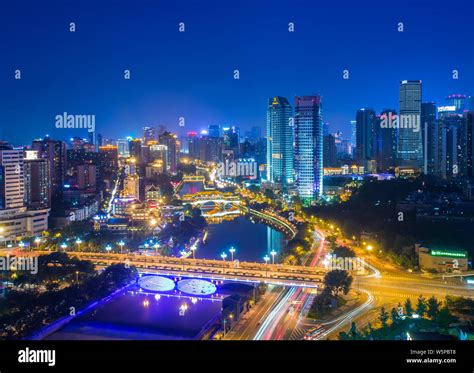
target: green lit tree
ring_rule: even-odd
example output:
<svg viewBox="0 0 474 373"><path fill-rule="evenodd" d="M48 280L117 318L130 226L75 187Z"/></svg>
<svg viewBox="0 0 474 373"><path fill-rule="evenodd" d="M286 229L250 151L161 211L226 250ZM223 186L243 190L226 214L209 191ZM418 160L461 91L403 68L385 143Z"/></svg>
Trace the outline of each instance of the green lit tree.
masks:
<svg viewBox="0 0 474 373"><path fill-rule="evenodd" d="M324 283L326 288L330 291L333 296L337 296L341 292L346 295L349 292L352 281L352 276L349 275L347 271L341 270L333 270L328 272L327 272L324 278Z"/></svg>
<svg viewBox="0 0 474 373"><path fill-rule="evenodd" d="M432 319L436 319L435 318L438 314L440 310L441 302L440 302L433 296L432 296L428 299L427 306L427 316Z"/></svg>
<svg viewBox="0 0 474 373"><path fill-rule="evenodd" d="M413 307L410 299L407 299L405 302L405 312L408 317L411 317L413 314Z"/></svg>
<svg viewBox="0 0 474 373"><path fill-rule="evenodd" d="M391 313L391 317L392 323L396 323L395 324L399 321L400 321L400 316L395 308L392 308Z"/></svg>
<svg viewBox="0 0 474 373"><path fill-rule="evenodd" d="M387 322L389 318L389 314L386 311L384 307L382 307L380 311L380 315L379 318L382 325L382 328L386 328L388 326Z"/></svg>
<svg viewBox="0 0 474 373"><path fill-rule="evenodd" d="M426 303L426 299L421 295L420 295L417 301L416 312L420 317L424 317L427 308Z"/></svg>

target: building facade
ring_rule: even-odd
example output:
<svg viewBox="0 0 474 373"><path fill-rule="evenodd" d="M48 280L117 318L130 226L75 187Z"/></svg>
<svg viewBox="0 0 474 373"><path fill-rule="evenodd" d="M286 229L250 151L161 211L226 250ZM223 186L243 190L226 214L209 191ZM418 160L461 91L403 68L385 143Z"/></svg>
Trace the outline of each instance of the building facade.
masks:
<svg viewBox="0 0 474 373"><path fill-rule="evenodd" d="M273 183L284 191L287 191L289 185L294 182L294 177L293 162L294 158L293 153L293 142L292 109L287 99L283 97L276 96L268 100L267 113L267 181Z"/></svg>
<svg viewBox="0 0 474 373"><path fill-rule="evenodd" d="M295 146L295 153L294 157L295 161L296 183L298 194L305 204L311 204L322 196L323 188L323 128L321 95L295 97L295 116L294 120Z"/></svg>

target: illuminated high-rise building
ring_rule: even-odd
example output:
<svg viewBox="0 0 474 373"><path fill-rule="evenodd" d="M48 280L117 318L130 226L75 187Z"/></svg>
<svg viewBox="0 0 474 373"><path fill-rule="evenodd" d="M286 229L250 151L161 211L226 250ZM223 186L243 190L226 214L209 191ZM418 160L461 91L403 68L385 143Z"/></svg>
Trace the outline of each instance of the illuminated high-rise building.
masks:
<svg viewBox="0 0 474 373"><path fill-rule="evenodd" d="M310 204L322 196L323 188L323 127L321 97L320 95L295 97L295 112L294 125L295 147L294 151L297 193L306 205Z"/></svg>
<svg viewBox="0 0 474 373"><path fill-rule="evenodd" d="M118 156L126 158L130 156L129 145L129 140L128 138L126 139L119 139L117 140L117 144Z"/></svg>
<svg viewBox="0 0 474 373"><path fill-rule="evenodd" d="M159 137L159 144L167 146L167 171L173 173L177 173L177 167L179 159L179 143L177 139L177 136L169 132L163 132Z"/></svg>
<svg viewBox="0 0 474 373"><path fill-rule="evenodd" d="M0 209L12 209L24 207L24 196L25 192L24 183L24 168L23 149L15 149L7 144L0 144Z"/></svg>
<svg viewBox="0 0 474 373"><path fill-rule="evenodd" d="M144 144L148 144L157 140L157 135L155 127L149 127L147 126L142 128L143 134L143 138Z"/></svg>
<svg viewBox="0 0 474 373"><path fill-rule="evenodd" d="M38 151L25 151L24 164L25 186L25 194L24 199L25 203L28 208L49 207L51 202L50 169L49 160L38 158Z"/></svg>
<svg viewBox="0 0 474 373"><path fill-rule="evenodd" d="M267 110L267 181L275 184L285 192L289 184L294 183L293 156L293 135L292 117L292 109L287 99L283 97L277 96L269 99Z"/></svg>
<svg viewBox="0 0 474 373"><path fill-rule="evenodd" d="M60 193L63 186L66 175L67 165L66 143L58 140L54 140L50 138L44 138L46 139L34 140L32 145L32 149L38 151L38 158L49 159L51 183L51 191L52 195Z"/></svg>
<svg viewBox="0 0 474 373"><path fill-rule="evenodd" d="M352 154L354 157L355 153L356 146L357 130L357 123L355 120L351 120L350 122L351 130L351 138L350 140L353 154Z"/></svg>
<svg viewBox="0 0 474 373"><path fill-rule="evenodd" d="M374 151L376 128L377 124L375 110L368 108L362 108L357 111L356 116L356 144L355 158L359 166L363 166L365 171L373 172L371 165L374 160L375 151Z"/></svg>
<svg viewBox="0 0 474 373"><path fill-rule="evenodd" d="M420 119L421 115L422 85L421 80L403 80L400 84L400 93L399 97L400 111L397 138L397 160L398 166L407 167L411 167L421 169L423 164L423 145Z"/></svg>

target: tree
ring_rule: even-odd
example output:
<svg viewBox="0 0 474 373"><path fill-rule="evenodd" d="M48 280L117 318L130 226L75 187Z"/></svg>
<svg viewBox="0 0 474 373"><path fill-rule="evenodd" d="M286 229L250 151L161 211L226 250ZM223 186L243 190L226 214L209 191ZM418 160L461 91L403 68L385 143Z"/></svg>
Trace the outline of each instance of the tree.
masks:
<svg viewBox="0 0 474 373"><path fill-rule="evenodd" d="M347 271L341 270L333 270L328 272L327 272L324 278L324 283L326 288L332 295L337 296L341 291L344 295L348 293L353 280L352 276L349 275Z"/></svg>
<svg viewBox="0 0 474 373"><path fill-rule="evenodd" d="M392 323L396 323L395 324L399 321L400 321L400 316L395 308L392 308L391 313L391 317Z"/></svg>
<svg viewBox="0 0 474 373"><path fill-rule="evenodd" d="M359 334L357 330L355 322L353 322L352 321L351 326L349 333L350 337L354 340L359 339Z"/></svg>
<svg viewBox="0 0 474 373"><path fill-rule="evenodd" d="M382 328L386 328L388 326L387 324L388 318L389 320L389 315L386 311L384 307L382 307L380 311L380 315L379 318L382 325Z"/></svg>
<svg viewBox="0 0 474 373"><path fill-rule="evenodd" d="M435 319L440 310L440 308L441 302L440 302L433 296L432 296L428 299L427 306L427 314L431 319Z"/></svg>
<svg viewBox="0 0 474 373"><path fill-rule="evenodd" d="M408 298L405 302L405 312L408 317L411 317L413 314L413 309L412 304L410 299Z"/></svg>
<svg viewBox="0 0 474 373"><path fill-rule="evenodd" d="M417 302L416 313L421 317L423 317L425 315L426 311L426 299L421 295L420 295Z"/></svg>
<svg viewBox="0 0 474 373"><path fill-rule="evenodd" d="M457 318L451 315L447 306L441 308L435 318L435 321L438 326L442 328L448 328L450 324L457 321Z"/></svg>
<svg viewBox="0 0 474 373"><path fill-rule="evenodd" d="M355 252L351 249L347 247L343 246L339 246L334 249L333 254L338 258L352 258L356 256Z"/></svg>
<svg viewBox="0 0 474 373"><path fill-rule="evenodd" d="M371 340L375 339L375 330L373 328L371 323L369 321L368 326L365 335L367 339Z"/></svg>

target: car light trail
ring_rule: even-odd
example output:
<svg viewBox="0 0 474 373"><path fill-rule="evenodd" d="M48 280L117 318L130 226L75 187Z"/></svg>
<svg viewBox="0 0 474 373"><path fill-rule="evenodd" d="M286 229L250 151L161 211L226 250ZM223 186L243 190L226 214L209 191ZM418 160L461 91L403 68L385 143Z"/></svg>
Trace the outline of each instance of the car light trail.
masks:
<svg viewBox="0 0 474 373"><path fill-rule="evenodd" d="M262 340L269 330L273 331L275 325L274 321L279 319L282 315L281 316L281 312L288 303L289 298L296 292L297 288L290 288L286 295L279 301L277 305L268 316L260 327L255 336L252 340Z"/></svg>

